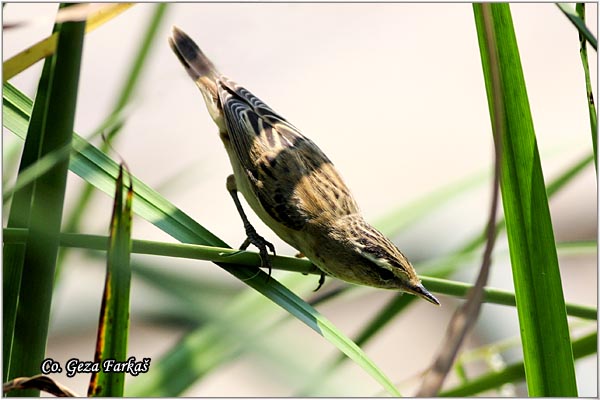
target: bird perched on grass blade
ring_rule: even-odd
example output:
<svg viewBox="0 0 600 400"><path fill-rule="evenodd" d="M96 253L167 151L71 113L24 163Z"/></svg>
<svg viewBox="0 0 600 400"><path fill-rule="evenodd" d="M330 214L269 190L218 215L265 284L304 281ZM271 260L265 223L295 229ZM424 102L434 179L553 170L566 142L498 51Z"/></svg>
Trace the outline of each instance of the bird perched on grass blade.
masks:
<svg viewBox="0 0 600 400"><path fill-rule="evenodd" d="M274 253L274 247L256 232L248 220L237 195L240 190L256 214L282 239L305 255L325 274L352 283L387 289L396 289L416 295L439 306L438 300L424 288L411 264L392 242L363 219L353 197L332 163L316 144L299 132L299 130L246 89L223 76L190 38L174 26L168 43L202 93L211 116L216 124L235 173L227 178L227 187L242 218L247 236L242 248L252 244L259 248L263 267L269 267L268 248Z"/></svg>

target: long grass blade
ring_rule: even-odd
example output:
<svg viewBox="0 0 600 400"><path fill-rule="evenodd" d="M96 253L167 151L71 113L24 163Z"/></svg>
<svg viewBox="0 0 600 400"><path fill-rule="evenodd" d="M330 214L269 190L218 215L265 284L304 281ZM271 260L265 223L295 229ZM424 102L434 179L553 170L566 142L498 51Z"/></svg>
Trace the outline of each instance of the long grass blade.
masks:
<svg viewBox="0 0 600 400"><path fill-rule="evenodd" d="M131 276L130 256L131 252L132 209L133 189L132 184L128 186L125 199L123 193L125 187L123 167L121 166L116 186L113 214L111 221L107 268L104 291L100 313L94 362L103 367L92 375L88 391L88 397L123 397L126 371L119 367L119 364L127 362L127 346L129 327L129 303ZM132 370L127 372L131 374L147 372L149 365L145 365L143 360L136 361L133 359L132 363L127 363L133 368L140 368L144 370Z"/></svg>
<svg viewBox="0 0 600 400"><path fill-rule="evenodd" d="M508 4L491 4L491 9L499 68L501 75L504 116L495 115L495 95L491 80L491 58L486 46L486 36L483 19L483 6L475 3L474 10L492 124L498 118L505 118L506 134L502 139L503 156L501 180L502 196L507 229L525 364L529 396L577 396L573 359L554 237L538 150L510 11Z"/></svg>
<svg viewBox="0 0 600 400"><path fill-rule="evenodd" d="M12 205L8 226L28 226L30 231L26 244L17 248L17 259L11 248L4 247L5 266L4 277L4 330L5 380L22 376L32 376L38 373L45 351L55 266L59 243L59 236L68 167L66 159L16 194L24 203L15 200ZM40 157L67 146L72 138L81 57L85 24L80 22L72 22L59 25L54 29L60 38L56 53L53 58L47 60L38 88L38 93L19 171L23 171ZM38 391L24 391L21 395L35 395Z"/></svg>

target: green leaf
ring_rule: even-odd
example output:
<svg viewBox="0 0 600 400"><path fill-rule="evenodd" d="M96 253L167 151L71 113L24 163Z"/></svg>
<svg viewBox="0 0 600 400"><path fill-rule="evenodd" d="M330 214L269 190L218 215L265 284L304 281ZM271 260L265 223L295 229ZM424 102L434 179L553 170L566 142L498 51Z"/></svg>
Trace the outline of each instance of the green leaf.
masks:
<svg viewBox="0 0 600 400"><path fill-rule="evenodd" d="M557 256L544 181L512 20L508 4L474 4L474 10L492 125L496 118L505 126L505 134L501 135L502 159L501 189L510 251L529 396L577 396L577 391L572 353ZM503 112L499 116L494 112L498 108ZM494 71L499 71L496 80Z"/></svg>
<svg viewBox="0 0 600 400"><path fill-rule="evenodd" d="M45 352L56 261L59 243L59 236L68 167L68 159L56 164L45 174L15 193L8 221L8 227L27 227L30 233L26 244L15 247L4 246L4 271L3 275L4 301L4 381L15 377L36 375ZM23 171L44 156L70 145L72 137L85 23L81 22L70 22L55 26L59 39L56 53L45 62L37 93L31 124L25 124L29 128L19 171ZM25 391L21 395L37 395L39 391Z"/></svg>
<svg viewBox="0 0 600 400"><path fill-rule="evenodd" d="M124 392L125 372L118 368L118 363L127 362L127 344L129 328L129 303L131 276L130 256L131 252L132 209L133 187L129 185L125 200L123 198L124 182L123 167L121 166L117 180L109 240L107 269L98 329L95 358L94 362L103 367L92 375L88 391L88 397L122 397Z"/></svg>

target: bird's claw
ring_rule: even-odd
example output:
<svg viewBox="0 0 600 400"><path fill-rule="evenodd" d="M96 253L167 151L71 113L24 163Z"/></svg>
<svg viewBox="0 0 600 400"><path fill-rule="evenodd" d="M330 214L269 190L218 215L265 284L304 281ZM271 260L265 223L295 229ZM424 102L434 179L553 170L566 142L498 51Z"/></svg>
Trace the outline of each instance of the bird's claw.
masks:
<svg viewBox="0 0 600 400"><path fill-rule="evenodd" d="M320 273L320 277L319 279L317 288L313 291L316 292L321 288L325 281L326 274L322 271Z"/></svg>
<svg viewBox="0 0 600 400"><path fill-rule="evenodd" d="M276 256L274 245L265 239L255 231L253 227L251 227L246 229L247 237L240 247L241 250L244 250L251 244L259 249L259 253L261 260L261 268L267 268L270 276L272 269L270 261L268 257L268 249Z"/></svg>

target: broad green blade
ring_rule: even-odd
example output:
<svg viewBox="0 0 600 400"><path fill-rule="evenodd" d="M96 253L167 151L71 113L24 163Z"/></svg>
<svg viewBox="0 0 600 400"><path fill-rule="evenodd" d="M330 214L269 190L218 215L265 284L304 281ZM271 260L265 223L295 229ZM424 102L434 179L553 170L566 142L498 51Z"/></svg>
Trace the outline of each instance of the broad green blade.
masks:
<svg viewBox="0 0 600 400"><path fill-rule="evenodd" d="M501 188L511 259L525 364L528 391L530 396L577 396L573 359L554 237L543 176L540 161L510 9L508 4L474 4L474 10L491 119L493 127L497 118L504 127L503 134L495 132L501 142L502 160ZM497 109L501 110L500 116L495 113Z"/></svg>
<svg viewBox="0 0 600 400"><path fill-rule="evenodd" d="M88 390L88 397L122 397L124 392L125 371L119 368L119 364L127 361L127 346L129 327L129 321L131 274L130 258L131 252L132 208L133 190L131 183L127 190L125 199L123 199L124 184L123 167L121 166L116 185L115 197L111 222L106 276L97 335L96 351L94 361L103 367L99 371L93 373ZM142 368L144 373L148 371L148 365L144 365L144 360L135 360L131 365L135 369L127 373L140 373L135 368Z"/></svg>

